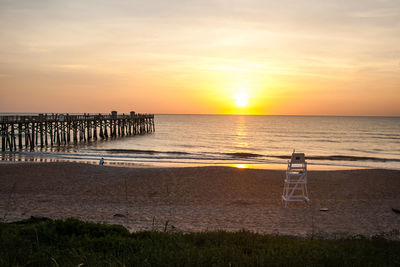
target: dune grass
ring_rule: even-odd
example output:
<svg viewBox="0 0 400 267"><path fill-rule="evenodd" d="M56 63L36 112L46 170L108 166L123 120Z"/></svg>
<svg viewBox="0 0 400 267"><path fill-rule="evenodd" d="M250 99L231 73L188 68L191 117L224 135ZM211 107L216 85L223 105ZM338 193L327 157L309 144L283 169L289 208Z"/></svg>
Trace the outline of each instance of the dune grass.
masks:
<svg viewBox="0 0 400 267"><path fill-rule="evenodd" d="M153 231L131 233L121 226L113 226L84 222L76 219L54 220L43 218L33 218L12 223L0 223L0 266L182 266L318 266L400 266L400 242L387 240L381 237L367 238L359 236L333 240L310 238L303 239L285 236L263 235L245 231L233 232L220 231L195 233L173 233Z"/></svg>

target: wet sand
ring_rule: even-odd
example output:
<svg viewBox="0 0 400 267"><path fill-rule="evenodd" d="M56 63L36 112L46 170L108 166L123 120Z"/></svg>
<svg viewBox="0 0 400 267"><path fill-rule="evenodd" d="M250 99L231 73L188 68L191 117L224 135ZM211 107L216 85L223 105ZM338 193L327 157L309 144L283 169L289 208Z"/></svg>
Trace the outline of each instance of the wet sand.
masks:
<svg viewBox="0 0 400 267"><path fill-rule="evenodd" d="M226 167L154 168L130 168L92 165L79 163L25 163L11 164L0 164L0 218L9 221L13 221L36 216L50 217L55 219L73 217L88 221L123 225L132 231L149 230L163 230L167 222L167 231L180 231L185 232L215 230L223 230L234 231L243 229L263 233L284 234L304 236L322 232L328 234L356 234L371 235L400 229L400 214L393 212L391 208L400 209L400 170L369 170L309 171L308 176L309 181L310 203L289 203L286 209L282 203L281 197L285 172L277 170L241 169ZM330 209L326 212L319 211L321 207Z"/></svg>

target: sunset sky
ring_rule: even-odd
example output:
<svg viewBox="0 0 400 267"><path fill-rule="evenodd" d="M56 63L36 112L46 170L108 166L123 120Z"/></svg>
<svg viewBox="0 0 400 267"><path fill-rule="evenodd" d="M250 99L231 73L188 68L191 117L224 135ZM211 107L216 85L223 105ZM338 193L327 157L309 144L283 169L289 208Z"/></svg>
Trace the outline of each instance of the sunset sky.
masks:
<svg viewBox="0 0 400 267"><path fill-rule="evenodd" d="M349 0L223 1L125 1L88 0L72 1L40 0L8 1L0 0L0 112L108 112L112 110L154 113L229 114L364 115L381 115L400 116L400 0Z"/></svg>

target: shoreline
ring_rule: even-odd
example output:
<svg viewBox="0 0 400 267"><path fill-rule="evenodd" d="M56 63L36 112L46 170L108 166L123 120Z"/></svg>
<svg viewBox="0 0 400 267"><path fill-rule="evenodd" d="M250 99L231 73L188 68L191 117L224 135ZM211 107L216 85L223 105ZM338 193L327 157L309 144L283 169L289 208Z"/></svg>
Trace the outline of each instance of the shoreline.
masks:
<svg viewBox="0 0 400 267"><path fill-rule="evenodd" d="M300 203L289 203L287 209L282 205L281 197L285 172L280 170L242 169L227 167L147 168L125 168L77 163L27 163L25 164L0 164L0 217L8 221L15 221L33 216L40 216L58 219L72 217L88 221L110 224L121 224L131 231L163 229L167 221L173 231L192 232L215 230L237 231L244 229L260 233L306 236L315 233L338 234L342 233L370 235L399 230L400 215L393 212L392 208L400 209L400 171L375 169L323 171L309 171L309 180L310 204ZM329 212L320 212L321 207L329 208Z"/></svg>
<svg viewBox="0 0 400 267"><path fill-rule="evenodd" d="M268 155L248 153L243 152L207 154L206 152L202 153L198 153L162 151L126 149L127 153L118 154L125 149L114 149L107 154L108 149L102 150L90 149L74 150L72 147L60 149L47 149L35 151L26 151L2 152L0 155L0 164L4 162L69 162L97 164L102 156L105 160L106 164L115 166L128 167L141 167L145 168L150 167L192 167L215 166L227 166L240 168L285 170L291 155ZM309 170L340 170L363 169L379 169L400 170L399 160L395 157L372 157L367 155L361 156L357 154L351 155L336 153L326 155L312 154L306 156ZM111 152L115 150L120 152L117 153Z"/></svg>
<svg viewBox="0 0 400 267"><path fill-rule="evenodd" d="M111 161L106 158L104 164L106 166L133 168L176 168L209 167L231 167L241 169L277 170L285 171L287 166L285 163L244 163L237 161L240 163L186 163L164 162L139 162L117 161ZM0 160L0 164L15 164L38 163L71 163L96 165L100 164L98 159L69 159L31 156L33 157L26 157L22 159L4 159ZM375 169L390 170L400 170L395 168L381 168L362 166L346 166L315 164L309 163L306 168L311 171L324 171L347 170Z"/></svg>

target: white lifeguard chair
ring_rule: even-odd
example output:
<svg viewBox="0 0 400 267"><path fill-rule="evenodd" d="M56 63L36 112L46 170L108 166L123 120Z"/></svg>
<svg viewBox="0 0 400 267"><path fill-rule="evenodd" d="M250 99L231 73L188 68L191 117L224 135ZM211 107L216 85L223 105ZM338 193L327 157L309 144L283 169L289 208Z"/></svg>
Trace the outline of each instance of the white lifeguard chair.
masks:
<svg viewBox="0 0 400 267"><path fill-rule="evenodd" d="M286 208L288 202L295 202L304 201L308 203L309 199L307 185L307 163L305 160L305 153L296 153L293 151L290 162L289 160L286 172L286 177L283 190L282 199L285 203Z"/></svg>

